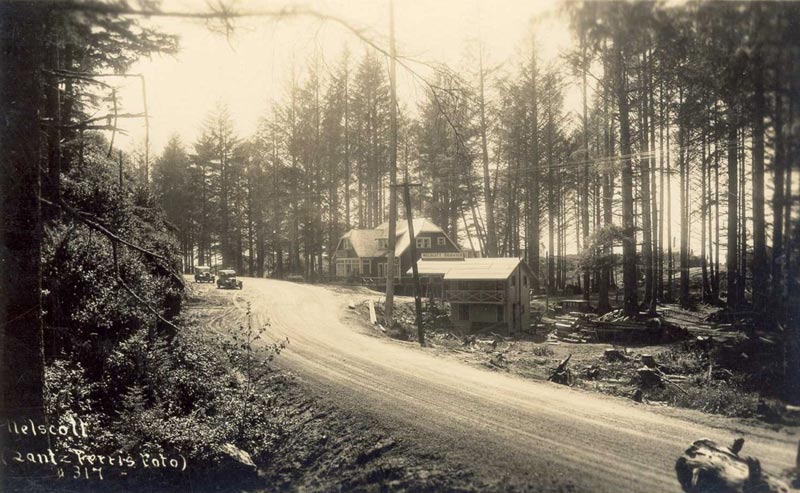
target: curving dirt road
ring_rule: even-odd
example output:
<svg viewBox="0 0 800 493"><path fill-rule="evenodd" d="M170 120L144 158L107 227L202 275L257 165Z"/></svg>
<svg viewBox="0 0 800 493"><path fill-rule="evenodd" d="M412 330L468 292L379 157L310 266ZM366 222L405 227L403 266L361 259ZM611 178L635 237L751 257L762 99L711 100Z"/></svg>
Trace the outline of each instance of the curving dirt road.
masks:
<svg viewBox="0 0 800 493"><path fill-rule="evenodd" d="M347 307L348 295L323 287L270 280L244 278L244 290L226 292L240 303L243 299L251 302L255 321L272 323L268 333L276 340L288 337L291 343L278 360L292 369L318 393L342 407L364 413L425 451L446 452L448 459L470 468L490 481L505 478L504 487L537 491L626 492L680 492L674 471L675 460L692 441L706 436L727 444L736 436L746 437L744 453L760 458L765 470L774 474L794 465L796 440L784 433L743 426L736 420L715 419L713 427L701 413L674 410L657 412L645 405L473 367L453 359L432 355L429 350L375 336L355 320Z"/></svg>

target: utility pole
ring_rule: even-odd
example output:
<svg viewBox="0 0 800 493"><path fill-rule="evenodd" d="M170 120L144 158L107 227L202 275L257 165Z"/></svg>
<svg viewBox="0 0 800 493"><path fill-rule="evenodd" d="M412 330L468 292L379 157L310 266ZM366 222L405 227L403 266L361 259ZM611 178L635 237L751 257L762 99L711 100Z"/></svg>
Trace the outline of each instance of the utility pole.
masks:
<svg viewBox="0 0 800 493"><path fill-rule="evenodd" d="M411 204L410 191L410 186L422 186L418 183L409 184L407 180L404 183L395 185L393 187L403 187L403 192L410 246L410 251L412 263L413 285L413 291L415 303L415 318L420 346L425 347L425 334L422 322L422 307L421 305L419 277L416 255L416 247Z"/></svg>
<svg viewBox="0 0 800 493"><path fill-rule="evenodd" d="M394 25L394 1L390 0L390 78L391 100L390 125L390 186L389 217L387 247L386 290L386 299L384 307L385 321L387 328L391 328L393 323L394 272L397 208L396 174L397 160L397 109L396 86L396 55Z"/></svg>

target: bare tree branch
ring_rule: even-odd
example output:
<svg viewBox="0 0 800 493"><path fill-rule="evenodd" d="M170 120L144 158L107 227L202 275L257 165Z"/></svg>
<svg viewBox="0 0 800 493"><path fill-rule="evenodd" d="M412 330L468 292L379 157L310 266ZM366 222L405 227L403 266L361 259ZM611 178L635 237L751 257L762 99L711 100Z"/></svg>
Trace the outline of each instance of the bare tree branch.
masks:
<svg viewBox="0 0 800 493"><path fill-rule="evenodd" d="M134 291L125 281L122 276L119 268L118 253L117 240L111 239L112 251L114 265L116 278L119 284L134 298L141 304L160 321L168 325L175 330L178 331L178 327L162 316L153 306Z"/></svg>
<svg viewBox="0 0 800 493"><path fill-rule="evenodd" d="M158 265L169 273L173 279L177 281L181 287L186 287L183 278L172 269L167 258L163 256L132 243L113 232L108 228L96 221L92 219L90 214L76 209L70 205L62 198L57 205L51 201L39 196L39 200L51 206L58 206L74 218L82 222L92 229L96 230L111 240L122 244L132 249L141 253L152 260L159 261Z"/></svg>

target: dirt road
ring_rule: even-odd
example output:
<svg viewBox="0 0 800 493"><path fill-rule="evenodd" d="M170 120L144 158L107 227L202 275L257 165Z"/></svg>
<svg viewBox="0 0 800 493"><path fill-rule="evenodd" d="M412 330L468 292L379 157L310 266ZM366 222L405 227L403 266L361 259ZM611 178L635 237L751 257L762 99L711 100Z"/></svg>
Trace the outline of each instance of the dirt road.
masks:
<svg viewBox="0 0 800 493"><path fill-rule="evenodd" d="M450 358L435 357L430 350L377 337L352 319L352 312L347 309L347 295L323 287L270 280L244 278L244 291L229 291L231 297L252 302L254 321L272 323L268 333L276 340L288 337L291 343L279 360L293 370L320 395L338 405L365 414L426 451L447 451L448 459L469 468L489 480L505 478L508 488L536 491L625 492L680 492L674 471L675 460L692 441L706 436L726 444L738 435L747 439L743 453L760 458L765 470L774 474L793 465L797 438L782 433L744 426L733 420L717 419L713 427L701 414L685 411L654 412L649 406L476 368Z"/></svg>

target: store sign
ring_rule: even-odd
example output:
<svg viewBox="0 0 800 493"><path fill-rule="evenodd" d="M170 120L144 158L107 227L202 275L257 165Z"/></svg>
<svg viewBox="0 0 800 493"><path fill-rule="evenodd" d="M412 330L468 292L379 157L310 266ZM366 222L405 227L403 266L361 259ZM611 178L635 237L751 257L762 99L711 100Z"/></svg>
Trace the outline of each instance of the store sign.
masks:
<svg viewBox="0 0 800 493"><path fill-rule="evenodd" d="M464 260L464 255L460 252L422 252L421 255L421 259L426 260Z"/></svg>

